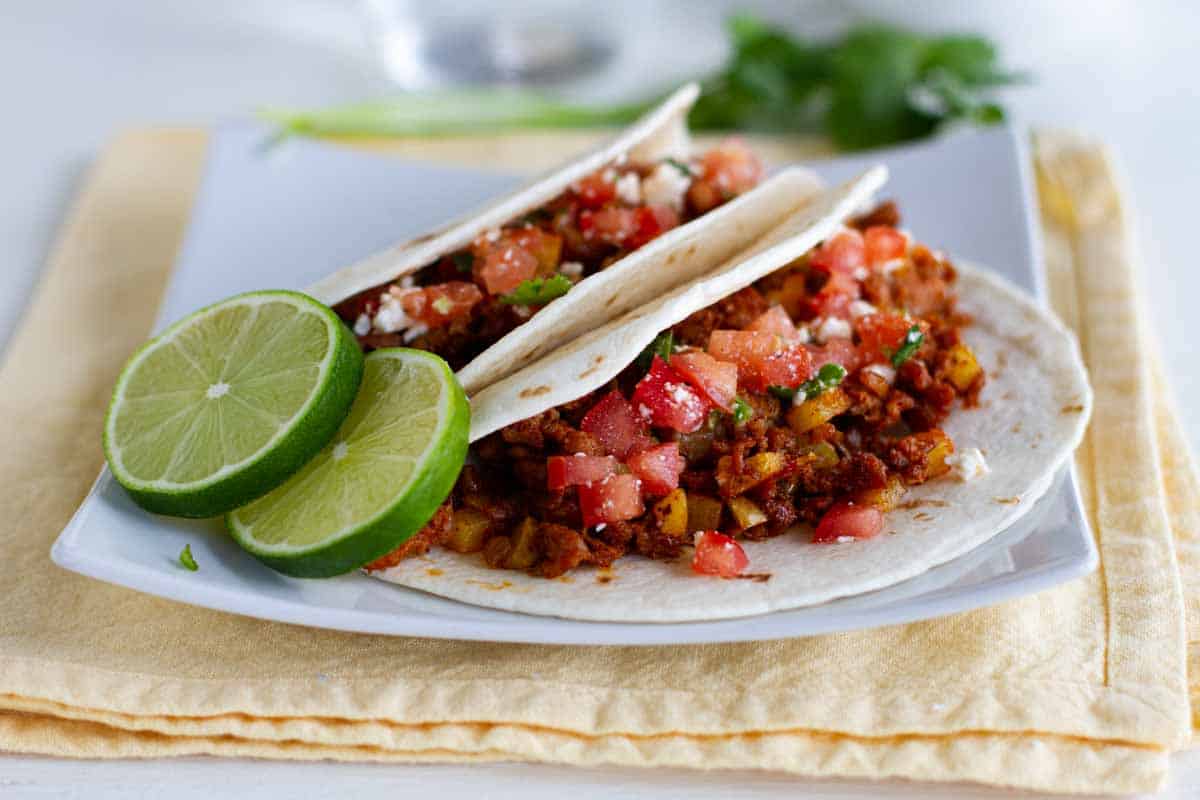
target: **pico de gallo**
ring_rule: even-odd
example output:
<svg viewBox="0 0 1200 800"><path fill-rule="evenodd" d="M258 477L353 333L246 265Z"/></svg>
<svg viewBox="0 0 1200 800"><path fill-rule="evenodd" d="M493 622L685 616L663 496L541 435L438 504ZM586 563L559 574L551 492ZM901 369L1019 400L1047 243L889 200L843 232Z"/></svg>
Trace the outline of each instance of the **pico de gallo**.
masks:
<svg viewBox="0 0 1200 800"><path fill-rule="evenodd" d="M878 536L908 488L947 474L956 446L940 426L955 409L975 405L987 376L960 332L971 320L956 308L954 266L900 230L895 206L888 203L853 221L804 257L675 325L610 384L579 399L509 426L473 445L474 456L439 515L412 540L367 568L383 569L437 544L462 553L480 552L487 565L554 578L582 565L607 566L627 554L674 560L689 551L694 572L727 578L746 576L751 563L740 542L784 535L803 522L813 525L812 542L830 545ZM770 565L753 565L758 578Z"/></svg>
<svg viewBox="0 0 1200 800"><path fill-rule="evenodd" d="M764 174L760 161L739 139L730 139L690 162L670 158L654 163L618 162L589 175L546 204L501 227L484 232L466 248L448 254L405 278L368 289L336 305L335 310L354 331L365 350L402 345L435 352L457 371L492 344L581 281L670 230L692 220L756 186Z"/></svg>

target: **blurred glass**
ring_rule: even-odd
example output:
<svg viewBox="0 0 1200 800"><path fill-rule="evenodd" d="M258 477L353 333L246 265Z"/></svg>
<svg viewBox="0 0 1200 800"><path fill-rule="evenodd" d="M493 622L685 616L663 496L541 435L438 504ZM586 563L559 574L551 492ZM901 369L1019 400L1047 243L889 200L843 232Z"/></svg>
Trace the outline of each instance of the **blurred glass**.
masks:
<svg viewBox="0 0 1200 800"><path fill-rule="evenodd" d="M607 4L570 2L566 0L522 0L518 2L486 2L467 0L364 0L369 32L387 75L404 89L425 89L450 85L528 84L549 85L578 80L610 64L619 48L619 31Z"/></svg>

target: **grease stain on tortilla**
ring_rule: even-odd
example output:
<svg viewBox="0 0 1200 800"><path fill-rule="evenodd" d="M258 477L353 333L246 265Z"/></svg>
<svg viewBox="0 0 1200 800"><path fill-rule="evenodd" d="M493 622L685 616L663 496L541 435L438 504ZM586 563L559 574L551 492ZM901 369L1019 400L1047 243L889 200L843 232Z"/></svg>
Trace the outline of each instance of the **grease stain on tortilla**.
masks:
<svg viewBox="0 0 1200 800"><path fill-rule="evenodd" d="M490 591L501 591L508 588L510 588L514 585L509 581L505 580L500 583L494 583L471 579L467 579L466 583L480 586Z"/></svg>
<svg viewBox="0 0 1200 800"><path fill-rule="evenodd" d="M550 392L551 390L551 386L541 385L524 389L519 392L519 397L524 399L541 396Z"/></svg>
<svg viewBox="0 0 1200 800"><path fill-rule="evenodd" d="M561 583L568 584L573 583L574 579L568 575L562 575L555 579L557 581Z"/></svg>
<svg viewBox="0 0 1200 800"><path fill-rule="evenodd" d="M1065 405L1060 409L1060 413L1064 415L1082 413L1086 407L1082 404L1068 404L1070 405Z"/></svg>
<svg viewBox="0 0 1200 800"><path fill-rule="evenodd" d="M1009 497L994 497L993 500L996 503L1006 505L1015 505L1020 503L1021 501L1020 497L1014 496Z"/></svg>
<svg viewBox="0 0 1200 800"><path fill-rule="evenodd" d="M596 583L607 584L612 582L617 578L611 569L612 568L602 568L597 571Z"/></svg>
<svg viewBox="0 0 1200 800"><path fill-rule="evenodd" d="M897 505L897 509L909 510L918 509L924 506L941 507L946 507L950 505L947 501L931 498L921 498L906 501Z"/></svg>
<svg viewBox="0 0 1200 800"><path fill-rule="evenodd" d="M438 568L431 567L426 569L425 571L428 576L435 577L439 576L444 575L444 571Z"/></svg>

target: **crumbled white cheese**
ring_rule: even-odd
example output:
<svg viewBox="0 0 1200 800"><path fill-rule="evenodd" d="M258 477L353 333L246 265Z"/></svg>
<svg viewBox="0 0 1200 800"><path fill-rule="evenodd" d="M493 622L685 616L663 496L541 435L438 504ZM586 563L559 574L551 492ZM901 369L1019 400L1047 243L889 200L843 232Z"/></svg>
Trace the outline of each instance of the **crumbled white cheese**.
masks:
<svg viewBox="0 0 1200 800"><path fill-rule="evenodd" d="M603 531L607 527L605 523L600 523L595 526L595 532L598 533Z"/></svg>
<svg viewBox="0 0 1200 800"><path fill-rule="evenodd" d="M403 309L400 298L394 292L380 295L380 305L373 321L375 330L381 333L393 333L407 328L413 324L413 320L407 316Z"/></svg>
<svg viewBox="0 0 1200 800"><path fill-rule="evenodd" d="M562 274L568 277L573 278L581 277L584 268L580 262L570 261L562 263L559 267L558 271Z"/></svg>
<svg viewBox="0 0 1200 800"><path fill-rule="evenodd" d="M854 269L852 274L855 280L860 281L864 281L869 277L870 273L868 269L862 265Z"/></svg>
<svg viewBox="0 0 1200 800"><path fill-rule="evenodd" d="M616 171L610 167L605 169L602 173L602 178L605 182L612 183L616 182Z"/></svg>
<svg viewBox="0 0 1200 800"><path fill-rule="evenodd" d="M870 303L862 300L854 300L849 305L848 309L852 318L856 319L860 317L876 313L878 309Z"/></svg>
<svg viewBox="0 0 1200 800"><path fill-rule="evenodd" d="M664 205L669 206L678 211L682 210L685 196L691 182L690 178L676 167L669 164L664 163L657 166L655 170L642 183L642 193L646 203L652 205Z"/></svg>
<svg viewBox="0 0 1200 800"><path fill-rule="evenodd" d="M885 274L890 274L901 267L905 265L905 259L901 258L897 258L888 261L883 264L881 268Z"/></svg>
<svg viewBox="0 0 1200 800"><path fill-rule="evenodd" d="M630 172L623 175L616 181L615 190L617 197L623 202L629 205L640 205L642 201L642 189L640 180L636 172Z"/></svg>
<svg viewBox="0 0 1200 800"><path fill-rule="evenodd" d="M951 467L953 475L959 480L965 482L988 475L990 470L981 451L977 448L968 448L952 454L945 458L945 463Z"/></svg>
<svg viewBox="0 0 1200 800"><path fill-rule="evenodd" d="M415 279L413 275L405 275L400 282L400 287L403 289L412 288L415 284Z"/></svg>
<svg viewBox="0 0 1200 800"><path fill-rule="evenodd" d="M515 315L523 319L527 319L532 315L532 311L530 307L526 305L514 305L512 308Z"/></svg>
<svg viewBox="0 0 1200 800"><path fill-rule="evenodd" d="M851 536L840 536L836 538L836 543L846 543L855 541L855 537Z"/></svg>
<svg viewBox="0 0 1200 800"><path fill-rule="evenodd" d="M429 326L425 324L415 324L407 329L403 335L403 342L408 343L423 335L429 331Z"/></svg>
<svg viewBox="0 0 1200 800"><path fill-rule="evenodd" d="M884 363L874 363L863 367L863 371L872 373L883 379L890 385L895 381L896 375L896 371L891 365Z"/></svg>
<svg viewBox="0 0 1200 800"><path fill-rule="evenodd" d="M494 242L498 241L501 235L501 231L497 228L493 228L486 231L484 235L484 239L489 242Z"/></svg>
<svg viewBox="0 0 1200 800"><path fill-rule="evenodd" d="M850 338L852 331L850 324L845 320L835 317L826 317L816 329L816 338L821 342L825 342L831 339L838 338Z"/></svg>
<svg viewBox="0 0 1200 800"><path fill-rule="evenodd" d="M364 336L370 332L372 325L371 318L366 314L364 313L359 315L354 324L353 329L354 333L359 336Z"/></svg>
<svg viewBox="0 0 1200 800"><path fill-rule="evenodd" d="M793 341L799 344L805 344L810 342L812 338L808 326L799 326L796 330L796 334Z"/></svg>

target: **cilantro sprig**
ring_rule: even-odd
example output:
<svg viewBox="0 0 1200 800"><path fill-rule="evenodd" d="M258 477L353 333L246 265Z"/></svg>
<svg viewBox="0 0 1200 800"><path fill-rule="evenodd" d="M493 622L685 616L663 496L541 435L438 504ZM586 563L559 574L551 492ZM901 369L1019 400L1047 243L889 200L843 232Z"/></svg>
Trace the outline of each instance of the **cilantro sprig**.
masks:
<svg viewBox="0 0 1200 800"><path fill-rule="evenodd" d="M692 168L684 162L678 159L671 157L665 157L663 162L673 167L687 177L693 177L695 174Z"/></svg>
<svg viewBox="0 0 1200 800"><path fill-rule="evenodd" d="M768 389L781 399L801 402L805 400L819 395L826 391L839 385L847 374L844 367L836 363L827 363L820 368L815 376L796 388L780 386L772 386Z"/></svg>
<svg viewBox="0 0 1200 800"><path fill-rule="evenodd" d="M544 305L555 299L564 295L570 290L573 284L566 276L559 274L546 278L531 278L521 282L512 292L499 298L501 303L509 305Z"/></svg>
<svg viewBox="0 0 1200 800"><path fill-rule="evenodd" d="M727 27L732 53L722 69L702 80L702 94L691 113L690 124L694 130L742 130L774 133L823 132L841 149L856 150L923 138L949 123L993 124L1003 119L1004 112L994 99L994 91L1026 79L1002 66L994 44L975 35L927 35L877 22L859 25L835 40L816 40L798 36L748 14L732 16ZM662 98L611 106L584 106L560 102L529 89L417 93L388 101L313 111L268 109L261 115L278 124L282 135L366 135L419 136L532 128L552 129L624 124L633 121Z"/></svg>
<svg viewBox="0 0 1200 800"><path fill-rule="evenodd" d="M675 349L674 338L672 331L666 331L657 335L655 339L641 352L636 360L639 369L645 371L649 370L655 356L659 357L669 363L671 356Z"/></svg>
<svg viewBox="0 0 1200 800"><path fill-rule="evenodd" d="M914 325L906 332L902 345L889 357L893 367L898 368L913 356L924 342L924 335L918 326Z"/></svg>
<svg viewBox="0 0 1200 800"><path fill-rule="evenodd" d="M736 425L742 425L754 417L754 409L750 404L740 397L734 399L733 412L733 418Z"/></svg>
<svg viewBox="0 0 1200 800"><path fill-rule="evenodd" d="M193 572L198 571L199 567L192 554L189 543L185 545L179 556L179 563L186 569Z"/></svg>

